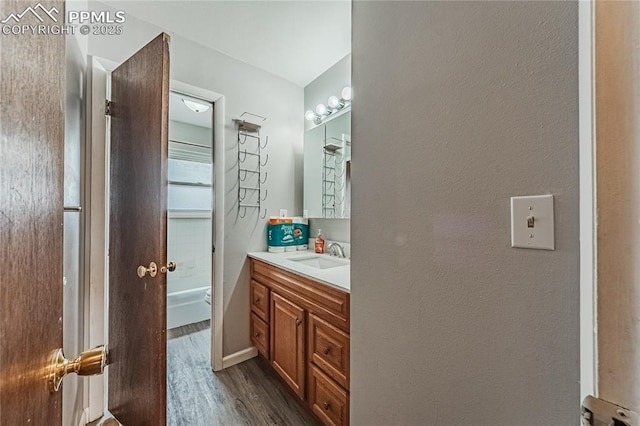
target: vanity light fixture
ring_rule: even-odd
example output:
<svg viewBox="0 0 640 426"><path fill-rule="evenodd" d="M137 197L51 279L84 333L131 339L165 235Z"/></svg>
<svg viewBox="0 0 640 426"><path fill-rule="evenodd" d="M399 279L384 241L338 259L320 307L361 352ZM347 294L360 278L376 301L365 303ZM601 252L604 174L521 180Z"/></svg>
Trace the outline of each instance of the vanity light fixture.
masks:
<svg viewBox="0 0 640 426"><path fill-rule="evenodd" d="M352 97L352 88L349 86L347 86L343 88L341 92L342 99L345 101L351 101Z"/></svg>
<svg viewBox="0 0 640 426"><path fill-rule="evenodd" d="M307 110L305 113L305 120L312 121L316 124L319 124L326 118L334 113L343 109L351 104L352 94L352 90L350 86L345 86L341 92L341 98L334 96L329 96L326 107L324 104L317 104L315 111L311 110Z"/></svg>
<svg viewBox="0 0 640 426"><path fill-rule="evenodd" d="M343 102L336 97L338 96L332 96L328 98L328 106L333 109L341 109L343 106L344 108L344 102Z"/></svg>
<svg viewBox="0 0 640 426"><path fill-rule="evenodd" d="M306 120L311 121L315 119L316 118L316 114L312 110L308 110L305 112L305 116Z"/></svg>
<svg viewBox="0 0 640 426"><path fill-rule="evenodd" d="M326 115L327 115L328 111L326 106L323 104L318 104L315 110L317 114L321 116Z"/></svg>
<svg viewBox="0 0 640 426"><path fill-rule="evenodd" d="M183 98L182 100L185 105L186 106L191 110L197 113L204 112L208 111L211 107L211 105L198 102L196 102L189 100Z"/></svg>

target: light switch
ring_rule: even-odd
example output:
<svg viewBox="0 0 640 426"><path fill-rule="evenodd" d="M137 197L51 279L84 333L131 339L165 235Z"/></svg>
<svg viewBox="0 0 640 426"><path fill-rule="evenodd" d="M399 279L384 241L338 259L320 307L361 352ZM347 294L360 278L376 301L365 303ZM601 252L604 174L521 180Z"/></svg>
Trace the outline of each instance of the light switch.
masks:
<svg viewBox="0 0 640 426"><path fill-rule="evenodd" d="M554 212L553 195L540 195L538 196L527 196L511 197L511 243L512 247L535 249L555 250L554 231Z"/></svg>

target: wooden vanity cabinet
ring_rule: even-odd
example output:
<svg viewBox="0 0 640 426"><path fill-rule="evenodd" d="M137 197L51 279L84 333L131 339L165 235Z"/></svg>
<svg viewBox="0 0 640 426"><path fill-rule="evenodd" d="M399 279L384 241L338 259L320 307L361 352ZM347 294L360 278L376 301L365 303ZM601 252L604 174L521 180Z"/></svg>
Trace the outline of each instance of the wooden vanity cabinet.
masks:
<svg viewBox="0 0 640 426"><path fill-rule="evenodd" d="M331 286L308 279L252 258L251 263L251 338L260 353L295 393L305 402L320 421L326 425L344 426L349 424L349 364L350 360L349 315L350 294Z"/></svg>

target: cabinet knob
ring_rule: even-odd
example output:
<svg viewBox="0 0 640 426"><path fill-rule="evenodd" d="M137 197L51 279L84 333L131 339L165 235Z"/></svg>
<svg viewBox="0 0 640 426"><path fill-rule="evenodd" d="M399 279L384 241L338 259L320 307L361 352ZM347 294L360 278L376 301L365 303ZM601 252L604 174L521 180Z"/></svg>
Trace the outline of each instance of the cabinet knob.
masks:
<svg viewBox="0 0 640 426"><path fill-rule="evenodd" d="M261 300L261 298L260 297L256 297L255 299L255 303L259 303Z"/></svg>
<svg viewBox="0 0 640 426"><path fill-rule="evenodd" d="M329 410L330 406L330 403L328 401L324 401L323 404L323 406L325 410Z"/></svg>
<svg viewBox="0 0 640 426"><path fill-rule="evenodd" d="M326 346L324 346L322 350L322 353L326 355L328 355L331 349L330 347Z"/></svg>
<svg viewBox="0 0 640 426"><path fill-rule="evenodd" d="M254 337L259 337L260 336L260 332L255 332L254 335Z"/></svg>
<svg viewBox="0 0 640 426"><path fill-rule="evenodd" d="M296 325L299 326L302 322L302 320L298 318L296 318Z"/></svg>

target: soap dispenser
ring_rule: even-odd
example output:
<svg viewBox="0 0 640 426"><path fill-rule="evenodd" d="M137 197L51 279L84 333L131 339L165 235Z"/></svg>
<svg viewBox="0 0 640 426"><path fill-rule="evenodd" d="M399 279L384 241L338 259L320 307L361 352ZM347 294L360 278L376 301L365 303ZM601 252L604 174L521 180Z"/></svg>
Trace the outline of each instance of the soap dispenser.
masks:
<svg viewBox="0 0 640 426"><path fill-rule="evenodd" d="M322 237L321 229L318 229L318 231L317 235L315 239L315 253L319 253L321 254L325 252L325 240L323 236Z"/></svg>

